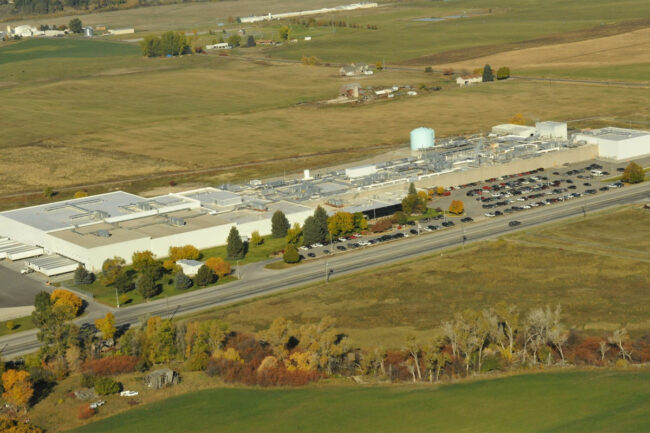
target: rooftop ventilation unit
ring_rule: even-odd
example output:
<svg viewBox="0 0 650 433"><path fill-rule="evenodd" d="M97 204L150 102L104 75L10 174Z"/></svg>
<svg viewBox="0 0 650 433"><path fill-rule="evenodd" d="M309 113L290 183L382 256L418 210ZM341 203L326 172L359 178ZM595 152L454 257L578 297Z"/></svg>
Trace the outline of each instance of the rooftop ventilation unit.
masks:
<svg viewBox="0 0 650 433"><path fill-rule="evenodd" d="M110 214L104 211L100 210L96 210L92 212L96 219L102 219L109 218L110 216Z"/></svg>
<svg viewBox="0 0 650 433"><path fill-rule="evenodd" d="M181 227L185 225L186 223L184 219L179 217L169 217L168 219L168 223L173 226Z"/></svg>
<svg viewBox="0 0 650 433"><path fill-rule="evenodd" d="M111 235L109 231L107 230L105 230L101 229L103 230L98 230L92 233L98 237L109 238Z"/></svg>
<svg viewBox="0 0 650 433"><path fill-rule="evenodd" d="M152 210L153 208L153 206L148 202L140 202L136 203L136 208L138 208L140 210L145 211Z"/></svg>

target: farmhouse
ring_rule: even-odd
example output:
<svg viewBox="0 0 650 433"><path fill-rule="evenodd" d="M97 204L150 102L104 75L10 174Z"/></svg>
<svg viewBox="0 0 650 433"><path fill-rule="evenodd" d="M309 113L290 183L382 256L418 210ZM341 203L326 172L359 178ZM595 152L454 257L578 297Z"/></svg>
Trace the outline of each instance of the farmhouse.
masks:
<svg viewBox="0 0 650 433"><path fill-rule="evenodd" d="M222 42L224 43L219 43L205 46L207 47L205 48L209 50L214 49L229 49L233 48L226 42Z"/></svg>
<svg viewBox="0 0 650 433"><path fill-rule="evenodd" d="M467 75L461 76L456 79L457 84L458 84L462 87L472 84L477 83L481 83L482 81L482 75L477 74L473 74L471 75Z"/></svg>
<svg viewBox="0 0 650 433"><path fill-rule="evenodd" d="M374 73L369 68L368 64L354 64L354 63L350 65L342 66L339 71L341 76L354 76L367 75L371 75Z"/></svg>

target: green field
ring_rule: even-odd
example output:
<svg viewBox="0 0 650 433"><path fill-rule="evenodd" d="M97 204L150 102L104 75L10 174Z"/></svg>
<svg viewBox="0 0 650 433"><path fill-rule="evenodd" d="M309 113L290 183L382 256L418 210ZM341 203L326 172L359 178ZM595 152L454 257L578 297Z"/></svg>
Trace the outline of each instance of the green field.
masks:
<svg viewBox="0 0 650 433"><path fill-rule="evenodd" d="M585 79L616 81L637 81L646 82L650 81L650 63L642 63L627 65L607 66L588 68L567 68L545 69L529 69L518 71L517 75L550 78Z"/></svg>
<svg viewBox="0 0 650 433"><path fill-rule="evenodd" d="M402 347L407 335L413 334L425 340L430 337L432 331L456 312L469 308L477 310L490 307L501 301L517 305L522 312L539 306L562 304L562 322L569 327L595 334L626 326L630 332L638 334L650 328L650 317L648 313L650 276L648 264L650 260L650 216L645 209L625 207L620 209L524 232L495 241L478 243L462 251L448 252L332 280L327 285L321 284L199 314L203 318L218 318L231 324L233 328L254 331L266 328L276 317L285 317L299 323L310 323L327 314L336 318L338 326L360 347Z"/></svg>
<svg viewBox="0 0 650 433"><path fill-rule="evenodd" d="M31 316L26 316L6 321L0 321L0 336L3 336L20 332L35 328ZM7 326L8 322L13 322L13 329L11 329Z"/></svg>
<svg viewBox="0 0 650 433"><path fill-rule="evenodd" d="M434 387L388 386L365 387L315 386L302 389L276 389L218 388L175 397L145 406L72 430L76 432L274 432L331 432L338 431L361 432L474 432L478 431L505 432L639 432L650 430L650 412L646 409L650 396L650 375L649 371L627 372L606 371L574 372L542 373Z"/></svg>

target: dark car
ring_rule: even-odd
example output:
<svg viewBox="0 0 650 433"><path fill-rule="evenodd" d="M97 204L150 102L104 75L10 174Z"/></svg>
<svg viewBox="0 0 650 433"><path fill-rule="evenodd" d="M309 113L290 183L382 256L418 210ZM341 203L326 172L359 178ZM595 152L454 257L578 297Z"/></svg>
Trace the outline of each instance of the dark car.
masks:
<svg viewBox="0 0 650 433"><path fill-rule="evenodd" d="M346 249L346 247L341 245L337 246L336 248L341 251L345 251Z"/></svg>
<svg viewBox="0 0 650 433"><path fill-rule="evenodd" d="M566 183L573 183L573 180L569 179L566 179Z"/></svg>
<svg viewBox="0 0 650 433"><path fill-rule="evenodd" d="M401 233L396 233L394 236L394 238L403 238L405 237L404 233L403 233L399 232Z"/></svg>
<svg viewBox="0 0 650 433"><path fill-rule="evenodd" d="M598 189L601 191L608 191L609 189L609 187L605 186Z"/></svg>
<svg viewBox="0 0 650 433"><path fill-rule="evenodd" d="M567 188L569 189L573 189L571 190L578 188L574 185L571 185Z"/></svg>
<svg viewBox="0 0 650 433"><path fill-rule="evenodd" d="M312 258L316 257L316 254L315 253L311 253L311 252L306 255L309 255L307 256Z"/></svg>
<svg viewBox="0 0 650 433"><path fill-rule="evenodd" d="M497 211L494 212L495 217L496 216L500 216L504 214L502 212L497 210Z"/></svg>
<svg viewBox="0 0 650 433"><path fill-rule="evenodd" d="M591 186L591 183L586 182L582 184L585 186Z"/></svg>
<svg viewBox="0 0 650 433"><path fill-rule="evenodd" d="M512 227L521 225L521 222L516 220L514 220L509 222L509 226Z"/></svg>
<svg viewBox="0 0 650 433"><path fill-rule="evenodd" d="M469 217L466 217L461 219L461 222L465 223L469 222L473 222L474 221L473 218Z"/></svg>
<svg viewBox="0 0 650 433"><path fill-rule="evenodd" d="M616 171L619 172L624 172L625 170L625 168L621 167L616 168Z"/></svg>
<svg viewBox="0 0 650 433"><path fill-rule="evenodd" d="M589 189L584 191L585 194L595 194L598 192L594 189Z"/></svg>
<svg viewBox="0 0 650 433"><path fill-rule="evenodd" d="M326 249L322 251L324 252L322 253L327 254L331 254L330 250Z"/></svg>
<svg viewBox="0 0 650 433"><path fill-rule="evenodd" d="M428 225L427 228L431 230L438 230L439 228L439 226L435 225Z"/></svg>
<svg viewBox="0 0 650 433"><path fill-rule="evenodd" d="M418 231L414 229L409 230L410 233L414 235L417 235L418 233Z"/></svg>
<svg viewBox="0 0 650 433"><path fill-rule="evenodd" d="M454 222L450 221L446 221L441 224L445 227L450 227L455 225Z"/></svg>

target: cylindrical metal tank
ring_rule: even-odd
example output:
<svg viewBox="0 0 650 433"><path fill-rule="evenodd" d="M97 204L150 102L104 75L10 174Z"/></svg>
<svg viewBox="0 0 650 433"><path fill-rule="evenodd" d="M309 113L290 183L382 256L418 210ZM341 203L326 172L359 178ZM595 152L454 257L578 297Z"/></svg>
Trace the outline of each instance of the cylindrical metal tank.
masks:
<svg viewBox="0 0 650 433"><path fill-rule="evenodd" d="M94 33L93 28L91 27L86 27L83 29L83 33L85 37L93 37Z"/></svg>
<svg viewBox="0 0 650 433"><path fill-rule="evenodd" d="M420 127L411 131L410 134L411 150L414 151L431 148L434 147L435 141L435 133L433 129L424 127Z"/></svg>

